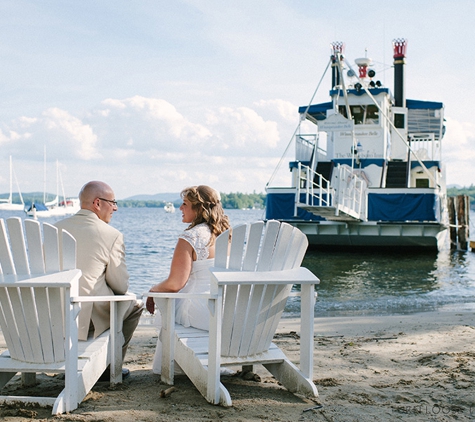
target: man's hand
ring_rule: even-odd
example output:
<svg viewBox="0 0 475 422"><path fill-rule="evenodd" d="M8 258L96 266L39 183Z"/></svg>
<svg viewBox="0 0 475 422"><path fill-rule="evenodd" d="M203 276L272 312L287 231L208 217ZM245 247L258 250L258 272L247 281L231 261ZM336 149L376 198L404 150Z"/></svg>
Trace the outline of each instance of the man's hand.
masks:
<svg viewBox="0 0 475 422"><path fill-rule="evenodd" d="M147 309L149 313L153 315L155 311L155 305L154 298L152 297L148 297L146 303L146 309Z"/></svg>

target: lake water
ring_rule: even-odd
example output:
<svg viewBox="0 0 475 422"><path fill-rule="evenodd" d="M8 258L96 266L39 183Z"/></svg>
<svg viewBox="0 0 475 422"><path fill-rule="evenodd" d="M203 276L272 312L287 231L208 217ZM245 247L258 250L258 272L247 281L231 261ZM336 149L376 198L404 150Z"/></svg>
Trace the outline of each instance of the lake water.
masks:
<svg viewBox="0 0 475 422"><path fill-rule="evenodd" d="M321 279L316 307L316 315L326 316L359 315L380 315L406 313L444 309L475 309L475 253L468 251L446 251L427 253L366 252L361 249L344 252L308 250L303 264ZM127 262L130 275L130 290L139 296L167 276L178 234L187 226L181 222L181 212L168 214L161 208L121 208L115 213L111 224L123 232L126 244ZM263 210L225 210L233 225L263 219ZM298 299L293 299L287 306L287 315L291 316L298 312ZM25 217L20 213L0 212L0 218L7 218L14 215ZM41 220L52 224L59 218L46 218Z"/></svg>

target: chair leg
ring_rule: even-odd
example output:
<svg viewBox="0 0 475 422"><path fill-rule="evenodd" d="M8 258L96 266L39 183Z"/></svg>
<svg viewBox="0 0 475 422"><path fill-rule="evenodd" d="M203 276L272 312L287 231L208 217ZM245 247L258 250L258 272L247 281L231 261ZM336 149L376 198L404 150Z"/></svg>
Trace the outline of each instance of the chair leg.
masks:
<svg viewBox="0 0 475 422"><path fill-rule="evenodd" d="M207 389L208 372L208 368L202 365L199 358L195 355L191 349L186 348L186 346L180 346L179 342L177 342L175 352L175 362L178 364L205 399L212 404L218 404L225 407L231 407L232 403L230 395L228 391L220 381L219 386L219 403L214 402L214 397L209 397Z"/></svg>
<svg viewBox="0 0 475 422"><path fill-rule="evenodd" d="M21 377L22 383L23 386L27 387L34 386L36 383L36 373L22 373Z"/></svg>
<svg viewBox="0 0 475 422"><path fill-rule="evenodd" d="M293 393L297 393L312 397L317 397L318 393L317 389L313 381L305 377L301 371L293 364L289 360L285 360L281 363L265 364L263 365L286 389Z"/></svg>

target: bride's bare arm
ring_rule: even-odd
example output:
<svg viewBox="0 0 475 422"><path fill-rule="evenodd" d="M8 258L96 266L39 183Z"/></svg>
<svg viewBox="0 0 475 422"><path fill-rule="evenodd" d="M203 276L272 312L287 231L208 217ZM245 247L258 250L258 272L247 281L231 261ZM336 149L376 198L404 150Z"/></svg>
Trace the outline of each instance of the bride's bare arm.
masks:
<svg viewBox="0 0 475 422"><path fill-rule="evenodd" d="M183 288L188 280L191 272L193 260L193 255L194 251L191 245L186 241L182 239L179 239L175 248L169 275L165 280L153 286L150 290L150 292L177 292ZM154 305L153 298L148 298L146 305L148 311L153 314L154 312Z"/></svg>

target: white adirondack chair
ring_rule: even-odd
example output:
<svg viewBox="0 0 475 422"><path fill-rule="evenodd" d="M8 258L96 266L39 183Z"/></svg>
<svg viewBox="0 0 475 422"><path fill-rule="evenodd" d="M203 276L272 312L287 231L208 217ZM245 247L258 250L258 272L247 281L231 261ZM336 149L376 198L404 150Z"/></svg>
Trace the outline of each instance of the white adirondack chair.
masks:
<svg viewBox="0 0 475 422"><path fill-rule="evenodd" d="M318 393L313 381L313 353L315 286L320 281L310 271L300 266L308 245L307 237L299 230L288 224L270 220L266 225L263 221L233 228L231 244L229 249L229 230L222 234L216 239L215 267L211 268L211 295L196 295L180 293L147 293L154 299L162 314L162 329L161 336L163 348L161 380L172 385L174 381L174 361L178 364L209 403L231 406L232 402L228 391L220 381L220 366L241 365L250 371L253 364L262 364L289 391L315 397ZM293 284L301 284L301 308L300 369L296 367L272 341ZM175 298L207 298L209 306L210 332L175 324Z"/></svg>
<svg viewBox="0 0 475 422"><path fill-rule="evenodd" d="M43 237L40 224L34 220L25 220L25 231L20 218L7 219L8 237L4 221L0 218L0 327L8 349L0 357L0 390L20 371L24 385L35 385L37 372L65 374L65 387L57 397L0 396L0 403L22 402L53 406L52 414L58 414L76 409L110 363L112 385L122 381L122 349L121 319L117 317L119 304L136 298L131 296L78 297L78 283L81 273L76 267L76 240L64 230L61 237L56 227L43 222ZM94 339L79 342L77 320L81 301L111 300L111 329Z"/></svg>

